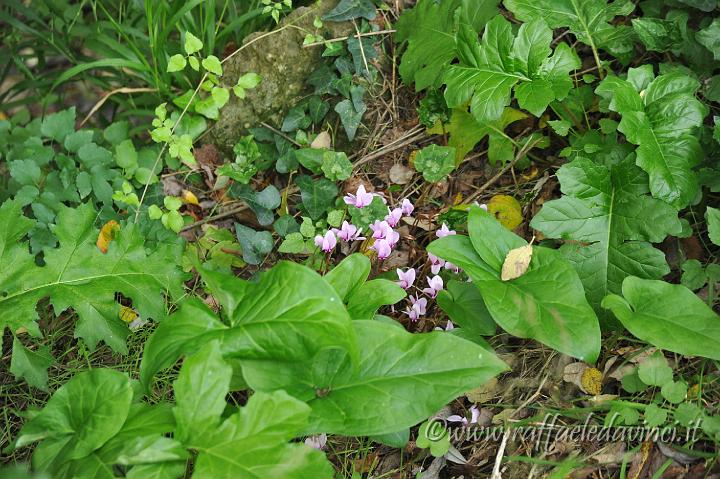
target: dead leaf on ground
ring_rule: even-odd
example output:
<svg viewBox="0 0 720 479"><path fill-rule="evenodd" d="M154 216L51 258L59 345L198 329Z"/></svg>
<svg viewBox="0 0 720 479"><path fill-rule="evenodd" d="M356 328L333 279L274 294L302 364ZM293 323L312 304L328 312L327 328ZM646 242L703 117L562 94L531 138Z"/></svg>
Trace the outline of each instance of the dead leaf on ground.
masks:
<svg viewBox="0 0 720 479"><path fill-rule="evenodd" d="M494 195L487 204L487 210L505 227L510 230L513 230L519 226L523 220L521 206L517 200L511 196L505 195Z"/></svg>
<svg viewBox="0 0 720 479"><path fill-rule="evenodd" d="M315 149L330 149L332 146L332 140L330 134L325 131L321 131L317 136L312 142L310 146Z"/></svg>
<svg viewBox="0 0 720 479"><path fill-rule="evenodd" d="M409 183L412 179L414 172L409 168L400 163L397 163L390 168L389 173L389 178L391 182L395 184L399 184L403 185Z"/></svg>

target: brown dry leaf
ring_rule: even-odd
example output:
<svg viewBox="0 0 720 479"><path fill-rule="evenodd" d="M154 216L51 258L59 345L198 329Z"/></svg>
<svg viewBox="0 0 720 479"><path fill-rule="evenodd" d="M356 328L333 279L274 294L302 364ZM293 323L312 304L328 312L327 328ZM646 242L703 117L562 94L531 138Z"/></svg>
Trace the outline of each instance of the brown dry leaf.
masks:
<svg viewBox="0 0 720 479"><path fill-rule="evenodd" d="M310 147L316 149L330 149L332 145L331 142L331 137L329 133L325 131L321 131L317 136L311 143Z"/></svg>
<svg viewBox="0 0 720 479"><path fill-rule="evenodd" d="M96 244L98 248L103 254L107 253L109 246L110 242L114 239L116 232L120 230L120 225L114 220L110 220L101 228Z"/></svg>
<svg viewBox="0 0 720 479"><path fill-rule="evenodd" d="M367 473L371 471L378 458L378 452L373 452L362 458L353 460L354 466L354 471L360 473Z"/></svg>
<svg viewBox="0 0 720 479"><path fill-rule="evenodd" d="M634 455L627 477L629 479L639 479L641 476L647 464L653 448L653 443L650 441L645 441L638 452Z"/></svg>
<svg viewBox="0 0 720 479"><path fill-rule="evenodd" d="M389 171L389 178L392 183L401 185L409 183L411 181L414 174L413 170L399 163L392 166Z"/></svg>
<svg viewBox="0 0 720 479"><path fill-rule="evenodd" d="M189 190L184 190L183 189L181 198L184 203L192 205L199 206L199 201L196 195Z"/></svg>
<svg viewBox="0 0 720 479"><path fill-rule="evenodd" d="M430 231L435 229L435 225L431 220L426 217L421 217L419 216L414 218L412 217L403 217L402 221L411 226L420 228L426 231Z"/></svg>
<svg viewBox="0 0 720 479"><path fill-rule="evenodd" d="M508 252L502 267L501 276L501 281L507 281L518 278L526 273L531 262L532 256L532 244L527 244L529 245L513 249Z"/></svg>
<svg viewBox="0 0 720 479"><path fill-rule="evenodd" d="M598 464L618 464L622 462L626 453L626 446L624 442L614 442L605 446L596 453L591 456Z"/></svg>
<svg viewBox="0 0 720 479"><path fill-rule="evenodd" d="M507 195L494 195L487 204L488 212L494 215L499 222L508 229L512 230L518 227L523 221L521 206L515 198Z"/></svg>
<svg viewBox="0 0 720 479"><path fill-rule="evenodd" d="M470 391L465 394L467 398L470 402L477 403L486 403L490 401L495 397L498 384L497 378L493 378L483 385Z"/></svg>

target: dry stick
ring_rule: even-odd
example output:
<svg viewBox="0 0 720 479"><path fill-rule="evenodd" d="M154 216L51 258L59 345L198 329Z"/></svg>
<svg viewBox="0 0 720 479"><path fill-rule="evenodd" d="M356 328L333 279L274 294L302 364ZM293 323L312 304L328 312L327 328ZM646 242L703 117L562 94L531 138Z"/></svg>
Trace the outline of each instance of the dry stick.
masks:
<svg viewBox="0 0 720 479"><path fill-rule="evenodd" d="M138 88L122 87L111 91L105 94L92 108L79 125L78 128L82 128L92 115L98 111L104 104L108 100L110 96L121 93L126 94L140 93L151 92L157 92L157 88Z"/></svg>
<svg viewBox="0 0 720 479"><path fill-rule="evenodd" d="M502 479L500 472L500 467L511 429L508 428L505 432L497 453L492 473L490 479ZM516 413L524 408L533 401L540 395L541 391L549 376L550 375L546 375L535 392L529 397L510 415L508 419L512 419Z"/></svg>
<svg viewBox="0 0 720 479"><path fill-rule="evenodd" d="M367 72L369 73L369 68L362 41L360 38L360 32L354 19L353 21L353 25L356 31L357 35L358 42L361 54L366 71Z"/></svg>
<svg viewBox="0 0 720 479"><path fill-rule="evenodd" d="M293 139L289 136L279 130L278 130L265 122L261 122L261 126L262 126L275 134L276 134L298 147L302 147L302 145Z"/></svg>
<svg viewBox="0 0 720 479"><path fill-rule="evenodd" d="M329 43L333 43L347 40L351 38L356 38L379 35L395 33L397 31L393 29L388 29L375 32L357 33L356 35L352 35L325 40L319 42L315 42L304 45L303 44L303 48L307 48L322 45Z"/></svg>
<svg viewBox="0 0 720 479"><path fill-rule="evenodd" d="M221 61L221 65L238 53L256 42L269 36L278 33L291 26L291 23L276 30L271 31L254 38L237 49ZM190 99L176 121L171 131L171 135L173 134L190 106L197 95L202 85L208 76L207 71L202 77L198 85L194 91ZM137 223L140 213L140 208L143 203L150 185L150 181L148 178L148 181L145 185L137 208L134 222ZM155 171L167 147L167 143L164 144L156 159L151 171Z"/></svg>
<svg viewBox="0 0 720 479"><path fill-rule="evenodd" d="M411 133L405 135L399 139L384 146L378 150L358 160L354 165L354 170L366 163L405 146L426 137L426 133L422 132L416 133L411 130Z"/></svg>

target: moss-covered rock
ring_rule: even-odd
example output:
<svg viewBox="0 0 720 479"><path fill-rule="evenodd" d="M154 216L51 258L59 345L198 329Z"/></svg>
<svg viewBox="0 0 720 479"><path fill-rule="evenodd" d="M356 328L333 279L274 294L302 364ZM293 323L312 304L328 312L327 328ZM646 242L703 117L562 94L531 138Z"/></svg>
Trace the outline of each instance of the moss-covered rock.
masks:
<svg viewBox="0 0 720 479"><path fill-rule="evenodd" d="M260 38L265 32L258 32L248 36L245 42L246 47L224 65L223 83L228 87L234 86L240 76L251 71L261 75L262 82L256 89L248 91L246 98L241 100L232 95L230 101L221 111L219 119L211 130L212 139L220 149L229 152L240 136L247 133L248 128L258 126L262 121L279 126L287 111L306 93L306 79L321 63L323 46L303 48L302 44L306 34L315 31L313 24L315 17L321 17L337 5L338 0L323 0L311 6L297 8L281 21L278 29L292 25L272 35ZM352 33L354 27L348 22L325 22L323 29L325 38L345 36Z"/></svg>

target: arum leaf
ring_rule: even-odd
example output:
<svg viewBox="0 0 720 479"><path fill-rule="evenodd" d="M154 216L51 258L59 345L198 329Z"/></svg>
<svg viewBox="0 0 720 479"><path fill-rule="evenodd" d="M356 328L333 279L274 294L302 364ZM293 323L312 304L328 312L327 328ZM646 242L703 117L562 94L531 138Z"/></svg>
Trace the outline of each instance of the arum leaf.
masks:
<svg viewBox="0 0 720 479"><path fill-rule="evenodd" d="M20 447L39 440L63 439L67 442L62 452L65 460L85 457L103 445L119 431L129 413L133 392L129 378L125 374L109 369L92 369L78 374L56 391L40 413L24 425L14 446Z"/></svg>
<svg viewBox="0 0 720 479"><path fill-rule="evenodd" d="M341 347L353 352L355 348L354 334L350 327L350 319L339 297L332 287L313 271L296 263L281 262L261 275L259 282L247 282L225 274L204 270L200 271L210 290L221 304L230 326L223 324L201 301L193 300L184 302L179 311L161 323L147 342L141 366L141 378L146 387L156 371L169 367L184 354L192 353L204 344L215 339L219 341L221 353L246 360L273 360L279 363L301 361L312 357L320 350L327 347Z"/></svg>
<svg viewBox="0 0 720 479"><path fill-rule="evenodd" d="M559 251L575 266L583 283L589 300L599 314L607 315L600 309L600 302L608 293L619 293L624 279L630 275L657 280L670 272L664 254L649 243L661 243L668 234L680 234L681 225L674 208L648 195L647 175L633 164L632 156L611 167L595 163L585 158L580 157L563 166L556 172L564 195L561 199L547 202L531 222L531 226L548 237L569 240Z"/></svg>
<svg viewBox="0 0 720 479"><path fill-rule="evenodd" d="M505 258L510 250L527 245L525 241L506 229L490 215L478 207L473 207L469 214L469 238L459 235L452 235L435 241L428 247L428 251L462 268L472 279L474 285L479 288L486 306L498 325L513 335L526 338L533 338L564 353L591 363L596 360L600 349L600 331L597 318L586 300L582 284L571 264L562 258L559 252L541 247L533 247L532 264L525 274L511 281L502 281L500 271Z"/></svg>
<svg viewBox="0 0 720 479"><path fill-rule="evenodd" d="M461 327L459 331L468 332L469 336L463 335L464 338L476 341L479 337L495 335L496 325L485 304L478 288L472 284L455 280L450 280L447 285L446 289L439 292L436 299L438 304L454 323Z"/></svg>
<svg viewBox="0 0 720 479"><path fill-rule="evenodd" d="M684 286L666 283L662 281L642 279L630 276L623 281L622 292L624 298L618 295L608 295L602 302L603 307L611 310L622 323L634 336L659 348L689 356L701 356L720 360L720 318L699 298Z"/></svg>
<svg viewBox="0 0 720 479"><path fill-rule="evenodd" d="M388 305L393 305L405 298L406 294L402 287L391 281L381 278L368 281L353 290L348 299L348 312L351 318L356 320L361 319L372 319L374 315L381 306Z"/></svg>
<svg viewBox="0 0 720 479"><path fill-rule="evenodd" d="M323 278L333 287L343 302L347 303L352 293L358 289L367 279L371 269L371 263L368 257L360 253L356 253L346 257L327 274Z"/></svg>
<svg viewBox="0 0 720 479"><path fill-rule="evenodd" d="M361 347L359 364L354 367L345 351L329 349L307 363L294 363L281 365L256 363L243 365L243 374L253 389L264 391L281 389L306 402L312 409L307 433L324 432L346 435L375 435L392 433L420 422L459 395L482 384L507 368L504 364L492 354L474 343L445 333L411 334L396 326L376 321L356 321L352 324Z"/></svg>
<svg viewBox="0 0 720 479"><path fill-rule="evenodd" d="M533 250L531 245L528 245L513 249L508 252L502 267L501 274L501 281L508 281L519 277L526 273L529 267L532 257Z"/></svg>
<svg viewBox="0 0 720 479"><path fill-rule="evenodd" d="M596 93L607 100L609 108L623 116L618 130L624 134L628 141L638 146L636 164L648 173L651 192L654 196L678 208L686 207L694 198L698 190L698 181L692 169L702 160L703 154L694 131L702 124L708 108L694 97L700 85L695 79L681 73L669 73L657 77L647 87L641 96L638 86L629 81L609 76L597 87ZM630 69L629 76L635 71Z"/></svg>

